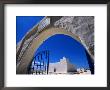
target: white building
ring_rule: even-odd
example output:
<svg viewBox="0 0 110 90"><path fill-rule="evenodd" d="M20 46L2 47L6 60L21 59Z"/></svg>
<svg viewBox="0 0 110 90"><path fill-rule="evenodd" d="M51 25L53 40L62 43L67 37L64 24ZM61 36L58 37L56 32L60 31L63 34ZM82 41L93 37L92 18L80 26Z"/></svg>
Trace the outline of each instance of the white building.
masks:
<svg viewBox="0 0 110 90"><path fill-rule="evenodd" d="M65 58L64 56L61 60L60 58L60 61L55 63L49 63L49 74L91 74L91 71L88 69L80 68L76 68L75 65L70 63L69 60L70 59ZM47 72L47 65L46 64L35 61L33 61L31 66L32 70L31 68L31 73L35 74L39 73L38 74L42 73L40 74L46 74ZM37 65L42 65L38 67Z"/></svg>
<svg viewBox="0 0 110 90"><path fill-rule="evenodd" d="M88 69L81 68L77 68L77 73L80 74L91 74L91 71Z"/></svg>
<svg viewBox="0 0 110 90"><path fill-rule="evenodd" d="M68 59L64 57L62 57L64 58L59 60L61 61L54 63L50 63L49 66L49 73L62 73L60 74L72 72L76 71L76 69L74 65L70 63Z"/></svg>

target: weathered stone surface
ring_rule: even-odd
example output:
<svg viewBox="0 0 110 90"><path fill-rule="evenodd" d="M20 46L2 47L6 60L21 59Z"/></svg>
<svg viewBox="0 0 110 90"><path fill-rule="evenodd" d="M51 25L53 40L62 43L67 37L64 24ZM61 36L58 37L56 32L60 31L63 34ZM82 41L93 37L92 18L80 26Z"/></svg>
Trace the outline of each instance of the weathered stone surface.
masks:
<svg viewBox="0 0 110 90"><path fill-rule="evenodd" d="M63 17L54 23L54 26L58 28L62 28L65 29L65 30L73 33L79 37L83 45L85 46L92 58L94 58L94 17L92 16L65 16Z"/></svg>

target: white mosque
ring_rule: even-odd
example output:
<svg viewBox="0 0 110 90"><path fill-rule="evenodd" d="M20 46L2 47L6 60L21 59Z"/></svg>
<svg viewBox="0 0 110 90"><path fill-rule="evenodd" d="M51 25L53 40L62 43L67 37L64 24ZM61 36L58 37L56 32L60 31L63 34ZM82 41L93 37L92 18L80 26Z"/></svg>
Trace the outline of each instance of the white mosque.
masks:
<svg viewBox="0 0 110 90"><path fill-rule="evenodd" d="M76 70L76 69L75 65L72 64L68 61L70 60L65 57L64 56L61 60L60 58L60 61L55 63L50 63L49 66L49 73L57 73L61 74L59 73L63 74L71 72L75 72Z"/></svg>

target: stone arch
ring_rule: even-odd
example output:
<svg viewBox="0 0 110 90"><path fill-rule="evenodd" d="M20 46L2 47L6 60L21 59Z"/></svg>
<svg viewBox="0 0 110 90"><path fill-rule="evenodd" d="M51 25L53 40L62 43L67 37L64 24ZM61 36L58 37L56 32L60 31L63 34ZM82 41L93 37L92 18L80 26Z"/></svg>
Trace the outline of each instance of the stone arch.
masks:
<svg viewBox="0 0 110 90"><path fill-rule="evenodd" d="M43 18L43 20L36 25L28 32L26 34L22 39L17 45L16 54L16 73L19 74L26 74L27 72L27 67L31 61L35 51L43 42L44 41L50 37L56 34L63 34L68 35L73 38L79 42L85 47L87 55L88 53L91 59L92 57L92 61L90 62L94 63L94 17L92 16L60 16L47 16Z"/></svg>
<svg viewBox="0 0 110 90"><path fill-rule="evenodd" d="M16 69L17 69L17 74L26 74L27 72L28 65L29 65L33 57L36 50L37 48L38 50L38 48L43 42L44 41L48 39L50 37L57 34L64 34L69 36L73 38L78 41L78 42L82 44L80 38L74 34L70 32L63 30L65 29L57 28L50 28L46 29L35 38L33 40L31 43L31 44L26 51L23 56L19 64Z"/></svg>

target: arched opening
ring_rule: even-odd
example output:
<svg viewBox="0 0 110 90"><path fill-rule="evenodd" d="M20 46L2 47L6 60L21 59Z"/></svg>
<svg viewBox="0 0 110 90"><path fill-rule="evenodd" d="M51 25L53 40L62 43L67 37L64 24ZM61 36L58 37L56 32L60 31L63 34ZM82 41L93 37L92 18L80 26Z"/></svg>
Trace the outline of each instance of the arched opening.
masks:
<svg viewBox="0 0 110 90"><path fill-rule="evenodd" d="M51 37L55 35L60 34L67 35L74 39L79 43L81 44L81 42L79 38L80 37L78 37L72 33L64 30L65 29L53 28L47 28L49 29L45 29L43 32L39 33L39 35L35 38L33 40L31 43L31 44L26 51L23 56L20 63L17 68L17 74L26 74L28 70L27 70L29 65L32 61L32 59L34 56L34 54L36 51L43 43L44 42L48 39L50 38L48 37ZM93 71L94 71L93 68L94 67L92 63L94 61L90 59L90 63ZM85 48L85 52L86 51L88 56L91 58L90 55L89 55L87 50ZM54 44L53 45L54 47Z"/></svg>
<svg viewBox="0 0 110 90"><path fill-rule="evenodd" d="M54 68L54 72L56 72L56 68Z"/></svg>
<svg viewBox="0 0 110 90"><path fill-rule="evenodd" d="M41 59L37 58L37 59L34 58L30 64L29 67L31 67L31 70L36 71L36 73L37 73L41 72L43 75L43 71L45 74L45 72L49 72L49 71L52 72L51 67L51 65L49 65L49 70L46 70L48 65L47 66L48 62L48 59L45 60L45 56L42 55L46 53L41 51L49 50L50 51L49 64L52 63L60 62L58 61L63 57L65 57L69 59L66 61L72 64L74 64L76 69L81 68L86 69L83 71L88 70L90 70L92 75L93 73L94 75L94 64L90 61L92 61L90 56L83 45L75 39L72 37L68 35L62 34L57 34L53 35L44 41L36 50L33 56L34 57L40 53L38 52L43 52L39 54L41 55ZM73 70L73 69L69 67L71 65L68 65L67 69L70 69L66 71L76 71L78 70ZM55 66L53 69L54 74L55 73L57 72ZM36 65L37 67L36 69L32 69L35 68ZM40 66L40 72L38 66ZM56 68L61 68L60 66ZM39 59L40 61L36 60ZM37 63L41 62L40 63L40 64ZM34 66L33 64L34 62ZM35 62L36 61L38 62ZM82 69L81 70L82 72Z"/></svg>

